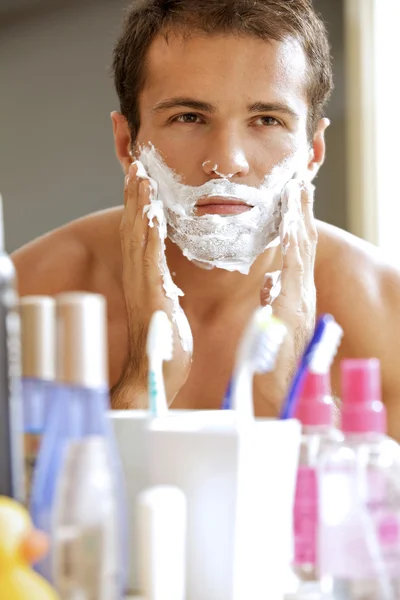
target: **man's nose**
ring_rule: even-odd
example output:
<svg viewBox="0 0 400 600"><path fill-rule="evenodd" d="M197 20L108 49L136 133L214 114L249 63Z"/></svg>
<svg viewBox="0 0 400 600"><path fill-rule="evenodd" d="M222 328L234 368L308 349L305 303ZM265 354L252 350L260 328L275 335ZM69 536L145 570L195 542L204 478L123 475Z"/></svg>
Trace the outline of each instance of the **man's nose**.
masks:
<svg viewBox="0 0 400 600"><path fill-rule="evenodd" d="M249 165L245 153L238 140L232 135L221 134L214 138L208 152L202 165L204 171L210 178L217 177L230 178L246 176L249 172Z"/></svg>

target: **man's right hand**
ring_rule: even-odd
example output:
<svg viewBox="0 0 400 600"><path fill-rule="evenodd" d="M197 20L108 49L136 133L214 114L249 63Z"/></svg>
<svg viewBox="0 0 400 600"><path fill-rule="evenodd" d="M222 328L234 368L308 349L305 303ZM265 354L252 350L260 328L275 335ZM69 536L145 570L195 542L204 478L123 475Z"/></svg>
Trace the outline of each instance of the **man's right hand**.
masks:
<svg viewBox="0 0 400 600"><path fill-rule="evenodd" d="M173 324L174 334L173 360L164 363L164 376L167 399L170 404L188 377L191 363L191 350L184 350L174 316L174 301L167 297L163 285L161 262L162 255L165 251L164 242L160 237L158 223L154 222L154 226L150 227L148 218L144 210L150 202L151 184L148 180L138 177L137 166L133 163L125 180L124 195L124 210L120 228L123 266L122 279L126 306L129 341L128 360L119 382L112 391L112 408L147 408L148 404L147 383L148 369L146 351L146 342L149 323L153 313L157 310L163 310L168 316ZM187 319L182 311L180 319Z"/></svg>

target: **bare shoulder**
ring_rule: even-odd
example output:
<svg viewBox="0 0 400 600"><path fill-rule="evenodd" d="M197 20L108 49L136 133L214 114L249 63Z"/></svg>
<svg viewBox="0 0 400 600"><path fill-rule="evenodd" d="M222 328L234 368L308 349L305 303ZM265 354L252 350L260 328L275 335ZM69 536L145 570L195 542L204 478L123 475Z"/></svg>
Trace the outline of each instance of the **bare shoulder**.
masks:
<svg viewBox="0 0 400 600"><path fill-rule="evenodd" d="M400 354L400 260L397 266L392 257L385 256L378 248L342 230L327 224L318 222L319 238L315 274L317 293L318 312L330 312L345 330L341 352L342 357L378 357L381 362L384 398L390 409L390 420L393 425L395 413L397 423L400 416L400 378L397 358ZM395 432L392 425L389 430L400 440L400 429L398 425Z"/></svg>
<svg viewBox="0 0 400 600"><path fill-rule="evenodd" d="M27 244L12 254L12 258L16 267L18 278L20 295L35 294L48 294L53 295L62 291L81 290L102 292L98 287L98 279L104 276L108 271L110 279L118 266L120 258L119 236L118 234L121 215L121 209L117 208L94 213L67 224Z"/></svg>
<svg viewBox="0 0 400 600"><path fill-rule="evenodd" d="M117 382L126 358L128 344L127 337L125 302L123 293L121 276L122 266L119 231L122 214L122 207L94 213L70 223L37 239L18 250L12 256L17 272L20 295L53 295L67 291L85 291L103 294L107 302L109 349L109 375L111 387Z"/></svg>
<svg viewBox="0 0 400 600"><path fill-rule="evenodd" d="M400 261L398 266L394 261L375 246L345 231L326 223L318 222L319 239L316 263L316 283L319 300L325 305L332 304L337 310L344 309L347 315L359 311L363 307L353 304L357 297L359 302L368 310L379 307L385 309L397 308L397 303L400 299Z"/></svg>

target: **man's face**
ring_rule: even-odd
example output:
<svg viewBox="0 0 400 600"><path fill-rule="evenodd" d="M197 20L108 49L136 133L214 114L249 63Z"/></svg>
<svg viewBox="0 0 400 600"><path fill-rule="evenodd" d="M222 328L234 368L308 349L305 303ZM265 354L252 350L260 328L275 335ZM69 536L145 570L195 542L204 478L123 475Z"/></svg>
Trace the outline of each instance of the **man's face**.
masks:
<svg viewBox="0 0 400 600"><path fill-rule="evenodd" d="M214 175L213 168L219 173L232 176L232 180L252 186L259 186L276 165L299 152L304 158L304 170L312 156L307 133L307 121L308 105L306 91L307 62L304 53L297 41L267 42L249 37L240 38L228 35L195 36L186 40L177 35L169 35L168 43L162 36L157 37L149 49L146 67L146 82L139 99L140 127L137 138L138 145L152 143L162 154L168 166L180 175L184 183L195 186L202 185Z"/></svg>

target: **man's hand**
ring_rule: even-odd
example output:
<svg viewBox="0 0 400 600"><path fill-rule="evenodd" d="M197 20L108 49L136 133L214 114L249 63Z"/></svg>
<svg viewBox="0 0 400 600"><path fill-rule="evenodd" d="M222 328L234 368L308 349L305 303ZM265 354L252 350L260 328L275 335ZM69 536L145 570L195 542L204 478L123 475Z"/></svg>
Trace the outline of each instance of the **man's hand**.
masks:
<svg viewBox="0 0 400 600"><path fill-rule="evenodd" d="M191 363L191 350L184 350L176 322L177 302L167 297L163 285L163 266L164 241L160 237L158 224L153 220L154 226L150 227L145 209L150 203L150 194L154 193L149 180L139 178L136 165L132 164L125 182L124 195L124 210L120 230L123 265L122 277L127 314L129 341L128 361L119 383L112 391L112 408L144 408L148 407L147 382L148 370L146 352L146 342L149 322L153 313L157 310L164 310L174 325L174 340L173 357L171 361L164 363L164 375L167 399L170 404L188 377ZM179 319L187 319L181 308Z"/></svg>
<svg viewBox="0 0 400 600"><path fill-rule="evenodd" d="M283 243L283 257L281 277L281 292L273 302L273 314L282 320L287 328L288 332L279 353L276 367L273 373L255 377L255 383L256 397L259 398L256 409L258 414L264 414L267 406L273 406L273 410L278 413L299 360L314 330L316 314L316 291L314 279L314 266L318 237L313 210L314 186L309 183L301 185L301 193L300 200L291 197L291 201L297 203L300 214ZM261 301L262 305L269 304L271 300L270 293L273 282L271 278L267 276L261 292Z"/></svg>

